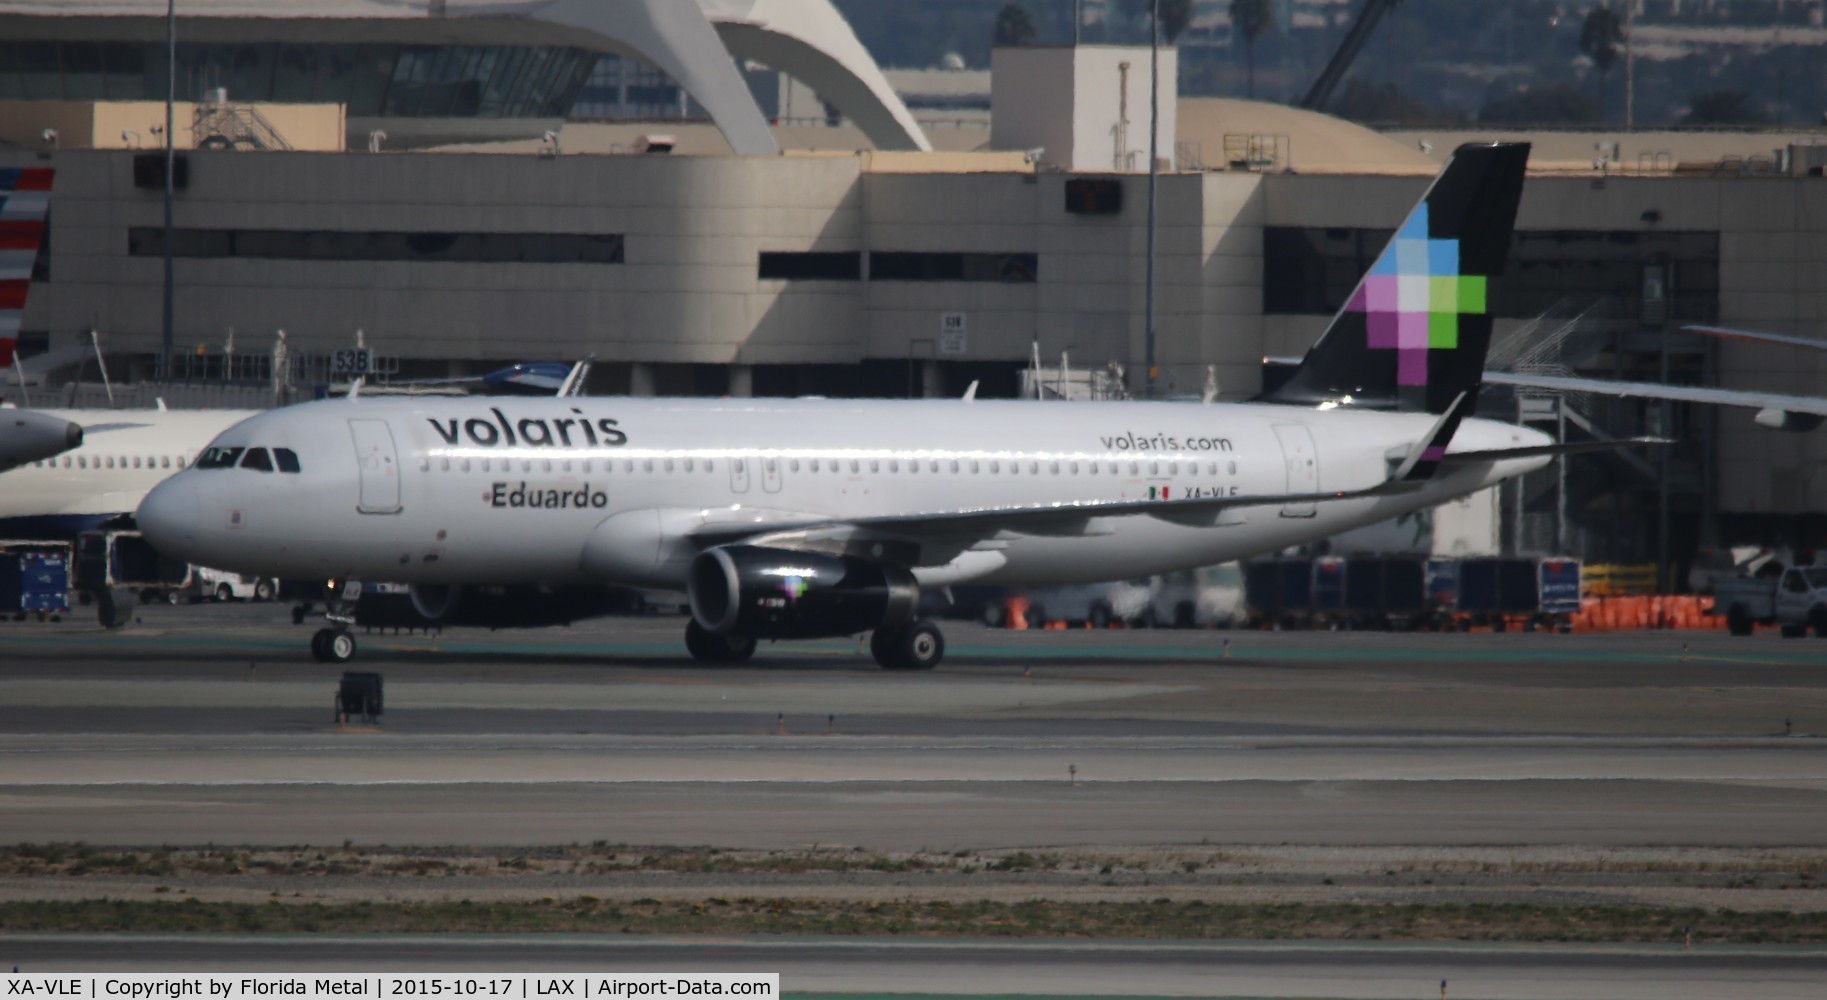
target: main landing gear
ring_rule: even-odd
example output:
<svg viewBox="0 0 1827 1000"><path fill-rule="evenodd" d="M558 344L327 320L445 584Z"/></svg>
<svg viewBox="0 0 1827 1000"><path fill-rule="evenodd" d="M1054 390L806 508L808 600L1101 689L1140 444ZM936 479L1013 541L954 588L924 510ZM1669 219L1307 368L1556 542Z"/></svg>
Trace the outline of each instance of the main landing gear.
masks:
<svg viewBox="0 0 1827 1000"><path fill-rule="evenodd" d="M945 645L943 636L937 625L930 621L922 619L906 625L878 628L871 637L871 651L879 665L889 670L931 670L943 659Z"/></svg>
<svg viewBox="0 0 1827 1000"><path fill-rule="evenodd" d="M870 645L874 658L883 668L893 670L931 670L943 659L945 644L943 636L936 624L926 619L904 625L878 628L873 632ZM686 625L685 638L686 647L694 659L707 663L736 663L748 661L754 654L757 643L755 638L735 635L714 635L692 620Z"/></svg>
<svg viewBox="0 0 1827 1000"><path fill-rule="evenodd" d="M693 620L687 624L685 639L687 648L694 659L709 663L732 663L745 662L753 656L757 643L754 638L731 635L715 635L701 627Z"/></svg>
<svg viewBox="0 0 1827 1000"><path fill-rule="evenodd" d="M360 582L346 581L339 588L333 580L327 588L325 619L328 625L314 633L311 642L311 651L317 661L325 663L345 663L353 659L357 650L356 640L349 628L355 623L352 604L360 597ZM303 615L295 615L295 621L301 620Z"/></svg>

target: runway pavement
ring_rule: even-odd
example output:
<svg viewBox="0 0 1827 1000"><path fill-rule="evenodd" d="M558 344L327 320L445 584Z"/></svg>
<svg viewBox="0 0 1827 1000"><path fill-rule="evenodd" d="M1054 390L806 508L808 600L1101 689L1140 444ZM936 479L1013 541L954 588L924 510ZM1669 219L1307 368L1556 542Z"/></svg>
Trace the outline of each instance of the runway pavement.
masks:
<svg viewBox="0 0 1827 1000"><path fill-rule="evenodd" d="M7 841L77 840L97 844L543 845L595 841L755 848L854 845L878 852L1264 844L1463 848L1804 848L1820 845L1827 805L1827 644L1706 634L1431 636L1187 632L1007 633L951 625L949 660L932 674L883 673L851 642L779 643L741 667L701 667L682 656L677 619L615 620L531 633L365 636L360 667L386 674L387 711L375 725L336 727L329 713L338 670L313 663L281 608L145 608L141 623L114 634L81 625L0 625L0 806ZM355 955L369 966L518 967L675 966L786 969L791 989L1141 995L1431 995L1441 977L1476 983L1458 996L1636 996L1805 995L1827 972L1815 952L1416 950L1127 945L1082 957L1036 947L838 942L579 942L360 946L355 952L311 951L273 940L115 950L97 939L53 939L36 952L48 962L153 961L304 965Z"/></svg>
<svg viewBox="0 0 1827 1000"><path fill-rule="evenodd" d="M1228 942L1006 942L990 940L605 938L347 937L305 938L216 936L153 937L29 935L0 939L1 960L23 955L26 972L103 971L519 971L779 972L784 993L895 994L907 1000L925 995L1128 996L1416 998L1439 995L1443 980L1451 997L1510 998L1607 998L1611 1000L1696 1000L1749 995L1769 1000L1816 999L1827 976L1827 951L1789 948L1563 947L1525 946L1492 947Z"/></svg>

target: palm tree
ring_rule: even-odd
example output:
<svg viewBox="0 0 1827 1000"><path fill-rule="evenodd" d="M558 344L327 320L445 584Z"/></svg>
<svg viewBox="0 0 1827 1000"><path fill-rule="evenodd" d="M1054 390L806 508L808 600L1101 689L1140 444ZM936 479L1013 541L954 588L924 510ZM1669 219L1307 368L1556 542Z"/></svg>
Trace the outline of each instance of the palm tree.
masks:
<svg viewBox="0 0 1827 1000"><path fill-rule="evenodd" d="M1582 25L1578 43L1580 51L1591 59L1599 73L1599 95L1600 121L1604 120L1604 110L1607 74L1616 61L1623 36L1620 19L1608 6L1600 5L1589 9Z"/></svg>
<svg viewBox="0 0 1827 1000"><path fill-rule="evenodd" d="M1253 47L1256 40L1267 33L1273 23L1271 0L1231 0L1229 14L1232 24L1233 34L1242 36L1246 48L1248 96L1254 99L1254 70Z"/></svg>
<svg viewBox="0 0 1827 1000"><path fill-rule="evenodd" d="M1008 2L999 12L995 20L993 45L1001 47L1027 45L1037 35L1037 27L1031 12L1020 3Z"/></svg>
<svg viewBox="0 0 1827 1000"><path fill-rule="evenodd" d="M1130 5L1136 16L1145 19L1151 16L1158 5L1162 40L1171 43L1188 27L1193 15L1193 0L1130 0Z"/></svg>

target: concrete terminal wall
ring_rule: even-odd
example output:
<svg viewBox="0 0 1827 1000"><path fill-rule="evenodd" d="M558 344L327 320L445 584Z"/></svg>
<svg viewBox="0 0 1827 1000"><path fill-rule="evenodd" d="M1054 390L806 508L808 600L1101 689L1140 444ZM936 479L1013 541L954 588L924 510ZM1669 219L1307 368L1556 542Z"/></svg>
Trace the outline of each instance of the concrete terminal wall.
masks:
<svg viewBox="0 0 1827 1000"><path fill-rule="evenodd" d="M1146 177L1120 174L1122 211L1102 216L1066 212L1067 174L1000 169L966 172L871 171L869 154L773 157L191 152L190 188L177 198L179 228L435 233L621 234L622 264L179 258L177 262L177 345L218 344L229 327L258 343L282 327L300 352L345 347L358 326L380 352L410 358L482 362L593 355L607 364L850 365L870 359L1024 364L1035 341L1049 367L1066 351L1074 367L1126 364L1132 387L1143 378ZM1233 398L1257 391L1263 354L1299 354L1325 326L1326 316L1262 314L1264 226L1393 228L1427 182L1415 177L1224 173L1163 175L1160 179L1157 358L1168 390L1196 394L1215 365L1221 390ZM1529 181L1518 225L1521 230L1698 231L1719 233L1718 322L1794 335L1827 335L1827 183L1815 177L1542 178ZM58 171L51 216L51 280L33 286L22 326L66 347L98 328L111 352L151 354L160 342L161 259L129 254L129 230L161 225L160 192L135 187L128 151L0 152L0 166L53 165ZM1781 434L1754 427L1745 411L1721 411L1718 453L1720 510L1791 513L1827 508L1827 433ZM866 275L870 252L1034 255L1035 280L763 280L761 253L856 253ZM1721 344L1718 371L1725 386L1819 395L1827 384L1827 352ZM940 316L964 312L969 326L962 354L939 353Z"/></svg>

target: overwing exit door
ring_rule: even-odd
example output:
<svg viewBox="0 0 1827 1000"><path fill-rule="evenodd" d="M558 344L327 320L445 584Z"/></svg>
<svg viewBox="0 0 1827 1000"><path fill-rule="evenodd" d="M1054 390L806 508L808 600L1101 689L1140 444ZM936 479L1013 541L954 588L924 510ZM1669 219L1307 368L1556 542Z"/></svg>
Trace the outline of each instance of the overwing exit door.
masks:
<svg viewBox="0 0 1827 1000"><path fill-rule="evenodd" d="M398 464L394 441L387 423L378 419L351 419L349 424L358 464L360 484L359 512L367 514L392 514L401 510Z"/></svg>
<svg viewBox="0 0 1827 1000"><path fill-rule="evenodd" d="M1282 451L1286 470L1286 492L1305 494L1319 492L1319 478L1316 448L1309 430L1302 424L1274 424L1273 428ZM1316 516L1316 505L1311 502L1285 504L1281 509L1280 516L1291 518L1310 518Z"/></svg>

